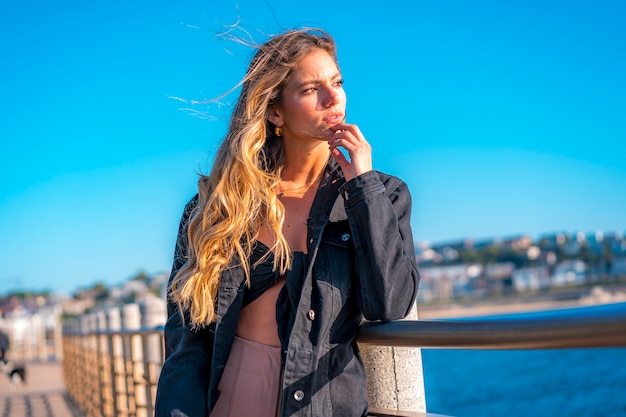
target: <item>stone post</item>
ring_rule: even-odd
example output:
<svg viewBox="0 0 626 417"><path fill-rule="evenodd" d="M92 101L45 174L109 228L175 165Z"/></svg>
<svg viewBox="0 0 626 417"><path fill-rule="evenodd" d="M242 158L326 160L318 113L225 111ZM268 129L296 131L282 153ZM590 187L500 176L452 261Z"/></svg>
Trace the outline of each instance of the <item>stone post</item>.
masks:
<svg viewBox="0 0 626 417"><path fill-rule="evenodd" d="M112 358L111 375L112 384L113 384L112 390L114 397L113 405L114 411L114 415L120 415L124 416L128 415L129 411L127 389L127 383L125 370L124 349L122 336L118 335L111 335L108 341ZM122 330L122 320L121 313L119 308L112 308L107 311L108 330L112 332L118 332Z"/></svg>
<svg viewBox="0 0 626 417"><path fill-rule="evenodd" d="M152 295L148 295L140 301L139 306L141 314L141 326L144 330L149 329L154 329L165 324L167 318L166 305L164 300ZM144 343L144 356L146 361L150 363L161 363L163 360L163 350L160 334L146 336Z"/></svg>
<svg viewBox="0 0 626 417"><path fill-rule="evenodd" d="M156 389L159 376L164 358L164 348L163 344L162 331L156 333L146 335L143 340L144 368L144 380L146 381L145 390L147 398L148 414L154 414L153 405L156 399ZM160 326L164 325L167 319L166 301L151 294L147 294L139 303L141 312L142 326L144 330L156 329Z"/></svg>
<svg viewBox="0 0 626 417"><path fill-rule="evenodd" d="M114 417L114 411L113 375L112 366L112 355L111 346L109 342L111 336L106 334L108 327L107 313L104 311L100 311L96 314L98 331L104 333L97 337L98 343L98 356L99 372L101 384L100 393L101 398L99 411L101 416L106 417Z"/></svg>
<svg viewBox="0 0 626 417"><path fill-rule="evenodd" d="M125 304L122 308L122 328L125 330L139 330L141 327L141 316L139 306L138 304L133 303L131 304Z"/></svg>
<svg viewBox="0 0 626 417"><path fill-rule="evenodd" d="M120 310L117 308L112 308L107 311L107 314L108 330L113 331L118 331L122 329L122 326Z"/></svg>
<svg viewBox="0 0 626 417"><path fill-rule="evenodd" d="M417 412L426 412L426 406L421 355L421 349L409 347L396 347L365 345L360 345L361 352L366 368L368 381L367 386L367 394L370 408L400 411ZM417 306L415 305L405 320L417 320Z"/></svg>
<svg viewBox="0 0 626 417"><path fill-rule="evenodd" d="M126 370L127 373L129 402L131 411L138 417L148 417L146 387L144 369L144 354L143 349L142 336L138 334L134 334L125 339L125 353L127 365ZM134 303L124 305L122 311L122 319L124 330L141 330L141 313L139 305Z"/></svg>

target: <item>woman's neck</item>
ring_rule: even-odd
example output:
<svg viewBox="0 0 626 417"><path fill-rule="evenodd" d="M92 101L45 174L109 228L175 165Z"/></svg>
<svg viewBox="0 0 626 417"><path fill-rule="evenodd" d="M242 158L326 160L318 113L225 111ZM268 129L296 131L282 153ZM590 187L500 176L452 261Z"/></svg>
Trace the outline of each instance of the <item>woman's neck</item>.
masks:
<svg viewBox="0 0 626 417"><path fill-rule="evenodd" d="M285 162L283 171L281 175L282 181L294 184L302 184L314 181L318 178L324 169L330 156L330 152L326 142L321 142L315 146L310 147L300 146L285 146Z"/></svg>

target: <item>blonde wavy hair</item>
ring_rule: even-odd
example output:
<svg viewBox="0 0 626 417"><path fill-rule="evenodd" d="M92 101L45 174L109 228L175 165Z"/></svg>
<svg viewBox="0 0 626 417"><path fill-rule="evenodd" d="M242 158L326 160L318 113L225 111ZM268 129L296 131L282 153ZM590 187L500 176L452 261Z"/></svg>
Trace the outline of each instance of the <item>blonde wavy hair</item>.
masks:
<svg viewBox="0 0 626 417"><path fill-rule="evenodd" d="M269 110L280 101L282 89L299 61L316 49L326 50L336 62L336 46L331 36L320 29L300 29L289 31L274 37L258 48L244 77L238 85L242 88L230 121L228 132L217 153L209 176L201 175L198 184L198 204L188 223L188 250L186 262L173 278L170 288L170 298L178 304L181 313L188 312L192 327L203 327L216 320L215 306L221 272L235 265L243 267L249 286L250 278L249 258L262 225L268 224L276 238L271 250L274 255L274 268L284 275L291 264L291 252L282 232L285 208L277 198L275 188L279 181L283 163L283 141L274 134L274 127L267 119Z"/></svg>

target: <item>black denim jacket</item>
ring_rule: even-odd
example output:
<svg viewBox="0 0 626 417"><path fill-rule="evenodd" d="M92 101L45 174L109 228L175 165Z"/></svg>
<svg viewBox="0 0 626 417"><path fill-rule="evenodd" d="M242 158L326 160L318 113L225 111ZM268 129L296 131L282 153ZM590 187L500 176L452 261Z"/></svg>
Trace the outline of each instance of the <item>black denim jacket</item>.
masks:
<svg viewBox="0 0 626 417"><path fill-rule="evenodd" d="M284 359L281 416L366 416L367 410L365 369L355 340L362 319L388 321L405 317L415 301L419 280L410 225L411 198L407 186L398 178L374 171L363 174L346 183L337 164L331 161L315 197L308 222L307 238L309 263L295 320ZM220 279L217 307L218 320L206 328L194 330L183 324L175 303L168 302L168 318L165 328L166 357L158 384L156 404L156 417L206 417L219 396L218 387L236 330L243 297L245 278L242 267L234 266L225 270ZM186 260L186 224L197 203L197 196L186 207L179 230L172 277Z"/></svg>

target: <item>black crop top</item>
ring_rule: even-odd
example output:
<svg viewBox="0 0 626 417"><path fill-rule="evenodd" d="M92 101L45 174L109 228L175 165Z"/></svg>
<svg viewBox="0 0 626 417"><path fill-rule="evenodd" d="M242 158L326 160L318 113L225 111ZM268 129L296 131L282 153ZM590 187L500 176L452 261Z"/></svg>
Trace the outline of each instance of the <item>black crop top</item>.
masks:
<svg viewBox="0 0 626 417"><path fill-rule="evenodd" d="M298 304L307 269L307 255L303 252L293 252L292 268L287 271L286 282L279 294L276 304L276 317L279 338L284 351L288 345L289 336L294 323ZM250 257L250 286L245 286L242 308L248 305L258 298L268 289L277 282L280 277L279 272L273 270L273 264L274 258L273 253L269 253L267 257L258 265L254 266L270 249L261 242L257 241Z"/></svg>
<svg viewBox="0 0 626 417"><path fill-rule="evenodd" d="M273 270L273 263L274 257L272 253L269 253L265 260L261 264L255 265L265 254L269 252L269 248L261 242L257 241L254 247L249 260L250 274L250 286L245 287L243 303L244 307L251 303L262 295L268 289L277 282L279 277L278 272Z"/></svg>
<svg viewBox="0 0 626 417"><path fill-rule="evenodd" d="M243 308L258 298L268 289L277 282L280 276L278 271L273 270L274 257L269 248L264 243L257 241L254 247L249 261L250 269L250 286L245 287L243 302ZM293 255L292 267L289 273L297 271L298 275L302 273L306 255L302 252L294 252ZM255 266L260 259L268 253L270 252L266 258L262 262Z"/></svg>

